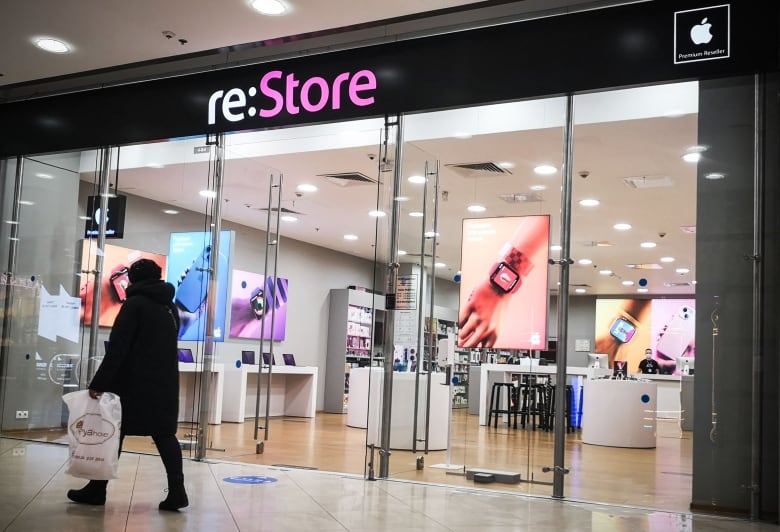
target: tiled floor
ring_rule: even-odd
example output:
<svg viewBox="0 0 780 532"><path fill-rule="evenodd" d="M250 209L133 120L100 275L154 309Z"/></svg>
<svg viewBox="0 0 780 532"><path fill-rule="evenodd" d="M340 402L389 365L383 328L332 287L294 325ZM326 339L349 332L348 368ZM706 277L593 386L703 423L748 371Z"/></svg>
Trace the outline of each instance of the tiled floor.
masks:
<svg viewBox="0 0 780 532"><path fill-rule="evenodd" d="M636 508L608 506L396 481L365 481L361 478L303 470L291 470L255 465L185 461L185 479L191 506L177 513L160 512L156 506L164 496L165 478L161 462L157 456L123 453L120 462L120 479L111 482L105 507L82 506L68 501L64 492L85 482L64 474L68 449L60 445L0 439L0 530L29 532L42 530L83 531L280 531L437 531L478 532L519 530L548 531L684 531L777 530L777 526L714 517L661 512ZM274 478L276 482L261 484L235 484L225 479L238 476Z"/></svg>

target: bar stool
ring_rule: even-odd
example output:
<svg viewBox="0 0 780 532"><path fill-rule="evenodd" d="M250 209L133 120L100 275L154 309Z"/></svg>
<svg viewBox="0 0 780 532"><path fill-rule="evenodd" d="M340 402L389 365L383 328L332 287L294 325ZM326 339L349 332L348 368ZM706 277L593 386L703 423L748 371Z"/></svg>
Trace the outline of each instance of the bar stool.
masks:
<svg viewBox="0 0 780 532"><path fill-rule="evenodd" d="M492 419L494 428L497 428L499 415L503 414L507 414L507 424L511 422L509 416L513 416L513 428L517 430L517 419L518 411L514 383L495 382L492 387L491 392L488 421L487 425L490 426ZM502 390L506 390L506 408L502 408ZM495 415L495 419L492 418Z"/></svg>
<svg viewBox="0 0 780 532"><path fill-rule="evenodd" d="M565 385L565 405L564 414L566 421L566 433L574 432L573 413L571 410L571 404L573 392L573 385ZM555 397L558 386L550 386L549 399L545 424L545 429L549 431L553 429L555 414Z"/></svg>
<svg viewBox="0 0 780 532"><path fill-rule="evenodd" d="M544 399L543 392L545 384L539 379L532 375L524 375L521 382L520 395L521 396L520 407L521 427L525 428L527 423L530 421L534 431L537 427L537 423L541 424L541 416L543 411Z"/></svg>

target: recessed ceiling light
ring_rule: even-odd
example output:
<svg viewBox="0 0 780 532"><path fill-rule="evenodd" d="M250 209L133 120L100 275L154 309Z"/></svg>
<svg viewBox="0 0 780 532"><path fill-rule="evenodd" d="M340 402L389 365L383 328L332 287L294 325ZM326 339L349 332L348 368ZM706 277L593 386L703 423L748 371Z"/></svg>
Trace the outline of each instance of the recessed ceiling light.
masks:
<svg viewBox="0 0 780 532"><path fill-rule="evenodd" d="M556 173L557 171L556 167L549 165L539 165L534 168L534 172L540 175L551 175Z"/></svg>
<svg viewBox="0 0 780 532"><path fill-rule="evenodd" d="M538 185L532 185L528 188L533 191L541 191L546 190L547 187L544 185L536 184Z"/></svg>
<svg viewBox="0 0 780 532"><path fill-rule="evenodd" d="M637 288L637 292L640 293L644 293L648 292L648 289L646 288Z"/></svg>
<svg viewBox="0 0 780 532"><path fill-rule="evenodd" d="M400 248L397 253L398 253L399 256L402 256L407 254L408 253L404 250L400 250Z"/></svg>
<svg viewBox="0 0 780 532"><path fill-rule="evenodd" d="M718 180L726 178L724 173L716 172L712 172L704 175L704 178L710 180Z"/></svg>
<svg viewBox="0 0 780 532"><path fill-rule="evenodd" d="M654 242L648 242L643 242L639 245L643 248L654 248L658 245Z"/></svg>
<svg viewBox="0 0 780 532"><path fill-rule="evenodd" d="M63 41L47 37L37 38L34 42L36 46L45 51L53 53L61 54L69 52L71 50L70 46Z"/></svg>
<svg viewBox="0 0 780 532"><path fill-rule="evenodd" d="M469 205L467 208L468 211L478 213L487 211L485 207L481 205L473 204L475 205Z"/></svg>
<svg viewBox="0 0 780 532"><path fill-rule="evenodd" d="M353 241L358 239L358 236L351 234L347 234L342 237L346 240L350 240Z"/></svg>
<svg viewBox="0 0 780 532"><path fill-rule="evenodd" d="M216 193L215 191L206 189L207 190L200 190L199 195L205 198L214 198L216 197Z"/></svg>
<svg viewBox="0 0 780 532"><path fill-rule="evenodd" d="M601 270L598 272L602 275L610 276L613 275L613 271L608 269L603 269L605 270Z"/></svg>
<svg viewBox="0 0 780 532"><path fill-rule="evenodd" d="M592 260L588 259L581 259L577 262L581 265L588 265L592 264Z"/></svg>
<svg viewBox="0 0 780 532"><path fill-rule="evenodd" d="M558 251L562 250L562 246L558 245L551 245L550 248L551 251Z"/></svg>
<svg viewBox="0 0 780 532"><path fill-rule="evenodd" d="M631 286L635 283L634 282L629 280L624 280L626 281L622 281L622 285L627 286Z"/></svg>
<svg viewBox="0 0 780 532"><path fill-rule="evenodd" d="M586 291L586 289L584 288L576 288L575 291L577 293L585 293Z"/></svg>
<svg viewBox="0 0 780 532"><path fill-rule="evenodd" d="M35 173L36 177L43 179L53 179L53 176L49 174L45 173Z"/></svg>
<svg viewBox="0 0 780 532"><path fill-rule="evenodd" d="M287 10L287 6L282 2L278 0L252 0L251 7L260 13L266 15L276 16L284 14Z"/></svg>
<svg viewBox="0 0 780 532"><path fill-rule="evenodd" d="M664 257L660 258L660 261L664 263L670 263L675 261L675 258L673 257Z"/></svg>
<svg viewBox="0 0 780 532"><path fill-rule="evenodd" d="M446 265L446 264L441 262L437 262L436 264L435 262L435 267L440 268L445 267Z"/></svg>
<svg viewBox="0 0 780 532"><path fill-rule="evenodd" d="M699 161L702 157L702 153L706 151L708 147L698 145L687 148L682 157L684 161L691 163L695 163Z"/></svg>
<svg viewBox="0 0 780 532"><path fill-rule="evenodd" d="M438 232L428 231L424 233L424 236L427 238L433 238L435 235L437 238L441 235Z"/></svg>
<svg viewBox="0 0 780 532"><path fill-rule="evenodd" d="M314 192L318 190L318 189L315 185L309 184L301 184L296 187L298 191L303 192Z"/></svg>
<svg viewBox="0 0 780 532"><path fill-rule="evenodd" d="M413 175L408 178L408 182L415 184L422 184L426 182L426 180L424 176L418 175Z"/></svg>
<svg viewBox="0 0 780 532"><path fill-rule="evenodd" d="M19 205L32 206L36 203L33 202L28 200L20 200L18 201Z"/></svg>
<svg viewBox="0 0 780 532"><path fill-rule="evenodd" d="M412 211L414 212L410 212L409 215L411 217L422 217L423 215L423 213L418 211Z"/></svg>
<svg viewBox="0 0 780 532"><path fill-rule="evenodd" d="M613 225L614 230L624 231L629 230L633 227L630 224L626 223L617 223Z"/></svg>
<svg viewBox="0 0 780 532"><path fill-rule="evenodd" d="M593 199L582 199L584 200L580 200L579 204L582 206L589 207L597 206L600 204L599 200Z"/></svg>
<svg viewBox="0 0 780 532"><path fill-rule="evenodd" d="M179 213L179 211L178 210L170 209L166 209L162 211L165 214L171 215L175 215Z"/></svg>
<svg viewBox="0 0 780 532"><path fill-rule="evenodd" d="M298 218L294 216L290 215L284 215L280 217L280 221L289 222L294 222L298 221Z"/></svg>
<svg viewBox="0 0 780 532"><path fill-rule="evenodd" d="M505 162L500 162L499 161L498 166L505 169L511 169L515 167L515 164L511 162Z"/></svg>
<svg viewBox="0 0 780 532"><path fill-rule="evenodd" d="M386 215L387 214L383 211L379 210L373 210L368 212L369 216L380 218L378 217L385 217Z"/></svg>
<svg viewBox="0 0 780 532"><path fill-rule="evenodd" d="M404 202L409 201L410 198L405 196L399 196L395 198L395 201L400 202Z"/></svg>
<svg viewBox="0 0 780 532"><path fill-rule="evenodd" d="M674 271L679 274L686 274L690 272L691 271L687 268L678 268Z"/></svg>

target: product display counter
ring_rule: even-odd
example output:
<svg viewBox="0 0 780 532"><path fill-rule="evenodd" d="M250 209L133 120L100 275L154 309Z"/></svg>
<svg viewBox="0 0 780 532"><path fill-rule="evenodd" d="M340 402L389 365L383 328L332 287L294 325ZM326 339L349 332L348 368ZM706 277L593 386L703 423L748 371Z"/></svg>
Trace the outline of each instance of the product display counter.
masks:
<svg viewBox="0 0 780 532"><path fill-rule="evenodd" d="M199 363L185 363L179 362L180 383L179 392L179 422L197 422L199 414L199 396L197 392L200 388L201 373L203 369L203 365ZM209 395L211 409L208 420L208 424L221 424L222 418L223 389L224 385L224 365L220 363L215 363L212 368Z"/></svg>
<svg viewBox="0 0 780 532"><path fill-rule="evenodd" d="M617 447L640 448L656 448L656 440L657 384L655 382L635 380L593 379L585 381L583 403L582 434L582 442L588 444Z"/></svg>
<svg viewBox="0 0 780 532"><path fill-rule="evenodd" d="M637 379L648 380L657 384L657 418L672 419L680 419L686 415L687 409L683 408L681 398L681 375L642 374L631 375Z"/></svg>
<svg viewBox="0 0 780 532"><path fill-rule="evenodd" d="M311 418L315 417L316 411L318 368L305 366L281 366L274 365L271 380L269 416L307 417ZM225 386L222 409L222 419L231 422L243 422L248 418L254 418L255 414L258 376L258 365L243 365L239 368L232 367L225 371ZM260 415L265 416L268 375L268 368L263 366L261 379L260 402Z"/></svg>
<svg viewBox="0 0 780 532"><path fill-rule="evenodd" d="M347 412L347 425L368 430L367 443L379 445L382 391L384 384L384 368L352 368L350 374L350 397ZM415 373L396 372L393 376L393 397L391 417L390 448L408 450L413 448ZM447 448L448 410L450 406L450 398L449 387L445 385L446 373L434 373L431 377L431 400L430 405L429 450L443 450ZM418 440L425 438L425 407L428 379L427 374L420 374L417 436ZM417 448L423 449L426 443L418 441ZM370 376L370 397L369 394L369 374Z"/></svg>

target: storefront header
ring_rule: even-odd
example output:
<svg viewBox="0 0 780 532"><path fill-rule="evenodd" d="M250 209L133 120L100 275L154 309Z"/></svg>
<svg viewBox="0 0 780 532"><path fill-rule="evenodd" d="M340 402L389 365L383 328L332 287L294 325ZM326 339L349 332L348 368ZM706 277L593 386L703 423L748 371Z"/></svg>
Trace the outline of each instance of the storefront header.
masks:
<svg viewBox="0 0 780 532"><path fill-rule="evenodd" d="M68 94L0 105L0 157L131 143L203 134L344 120L402 112L416 112L637 85L777 71L779 3L765 4L659 0L537 19L348 50Z"/></svg>

